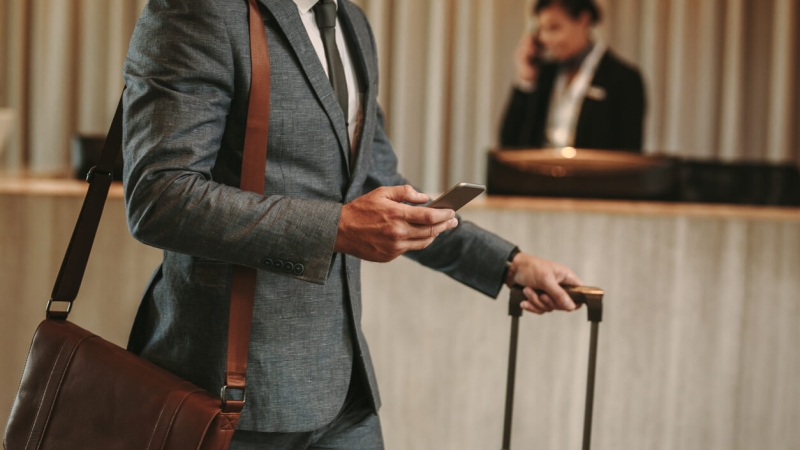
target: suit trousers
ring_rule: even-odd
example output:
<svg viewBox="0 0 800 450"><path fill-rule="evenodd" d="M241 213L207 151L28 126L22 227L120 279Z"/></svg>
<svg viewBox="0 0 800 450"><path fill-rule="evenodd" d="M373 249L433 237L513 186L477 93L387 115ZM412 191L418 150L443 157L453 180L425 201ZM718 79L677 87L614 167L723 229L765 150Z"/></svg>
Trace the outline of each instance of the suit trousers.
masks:
<svg viewBox="0 0 800 450"><path fill-rule="evenodd" d="M235 432L229 450L306 450L325 449L348 450L384 450L380 421L366 387L367 380L357 364L354 364L347 395L344 404L334 420L327 425L314 431L290 433L269 433L239 430Z"/></svg>

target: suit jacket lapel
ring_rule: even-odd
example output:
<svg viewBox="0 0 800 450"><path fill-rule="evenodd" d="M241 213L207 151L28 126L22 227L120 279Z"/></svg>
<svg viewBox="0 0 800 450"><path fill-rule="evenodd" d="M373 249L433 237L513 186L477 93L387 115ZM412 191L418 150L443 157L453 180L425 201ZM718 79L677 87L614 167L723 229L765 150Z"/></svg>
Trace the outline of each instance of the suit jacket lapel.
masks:
<svg viewBox="0 0 800 450"><path fill-rule="evenodd" d="M592 140L592 132L597 127L592 125L598 122L594 120L601 109L601 103L592 100L584 99L577 119L574 144L578 148L589 147L588 142ZM610 61L607 51L603 56L597 67L589 86L599 86L608 90L609 84L606 75Z"/></svg>
<svg viewBox="0 0 800 450"><path fill-rule="evenodd" d="M374 125L374 115L370 116L369 111L375 110L374 104L377 100L377 93L371 80L375 79L377 74L372 73L371 65L367 62L366 55L367 46L364 44L369 42L371 38L367 33L367 24L354 24L352 19L360 16L353 10L354 6L347 1L340 0L340 22L350 47L351 60L360 83L359 89L363 95L363 106L364 116L359 141L355 143L355 162L353 166L353 173L357 173L364 163L365 154L362 150L365 144L365 131ZM352 182L355 177L350 177Z"/></svg>
<svg viewBox="0 0 800 450"><path fill-rule="evenodd" d="M538 84L536 93L534 97L535 101L531 103L528 121L533 124L529 130L525 140L532 143L534 147L541 147L545 145L546 141L546 132L547 120L549 113L550 103L557 73L557 68L553 65L547 65L541 71L537 84Z"/></svg>
<svg viewBox="0 0 800 450"><path fill-rule="evenodd" d="M335 93L316 52L307 34L294 2L282 0L259 0L272 14L296 54L307 77L331 122L337 135L343 156L349 165L350 153L346 120L336 97Z"/></svg>

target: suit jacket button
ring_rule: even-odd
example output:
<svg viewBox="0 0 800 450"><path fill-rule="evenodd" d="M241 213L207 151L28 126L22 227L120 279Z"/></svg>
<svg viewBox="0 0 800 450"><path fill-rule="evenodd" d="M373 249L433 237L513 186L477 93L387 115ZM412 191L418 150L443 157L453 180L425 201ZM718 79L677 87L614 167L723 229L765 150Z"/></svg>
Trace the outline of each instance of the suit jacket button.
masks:
<svg viewBox="0 0 800 450"><path fill-rule="evenodd" d="M291 273L293 272L294 268L294 264L290 262L286 261L288 262L284 262L283 267L284 272Z"/></svg>
<svg viewBox="0 0 800 450"><path fill-rule="evenodd" d="M294 274L299 276L303 274L304 272L304 267L302 264L298 263L294 265Z"/></svg>
<svg viewBox="0 0 800 450"><path fill-rule="evenodd" d="M283 266L283 261L279 259L275 259L273 263L273 268L276 270L281 270Z"/></svg>
<svg viewBox="0 0 800 450"><path fill-rule="evenodd" d="M266 257L262 259L262 265L267 268L271 268L273 264L273 260L270 258Z"/></svg>

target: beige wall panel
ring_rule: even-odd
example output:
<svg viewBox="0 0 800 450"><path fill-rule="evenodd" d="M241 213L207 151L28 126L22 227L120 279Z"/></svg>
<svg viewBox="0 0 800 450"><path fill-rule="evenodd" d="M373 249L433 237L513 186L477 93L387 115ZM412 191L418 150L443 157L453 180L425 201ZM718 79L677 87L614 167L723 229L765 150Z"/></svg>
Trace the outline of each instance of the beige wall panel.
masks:
<svg viewBox="0 0 800 450"><path fill-rule="evenodd" d="M44 317L44 311L76 218L82 203L82 198L71 196L19 196L0 193L0 244L2 251L0 258L0 283L3 287L3 296L0 305L0 340L3 344L3 350L0 354L0 381L11 388L0 391L0 423L5 424L26 358L31 339L38 324ZM108 202L97 236L86 274L71 320L110 341L124 346L139 300L150 274L160 261L161 252L138 243L127 233L122 198L116 198Z"/></svg>
<svg viewBox="0 0 800 450"><path fill-rule="evenodd" d="M600 334L593 448L612 450L794 449L800 447L800 385L796 382L800 361L795 345L800 339L800 277L800 211L601 202L541 201L530 209L531 199L504 203L494 200L466 210L463 216L519 244L525 250L572 266L586 282L607 290L605 312ZM509 328L505 288L497 302L403 258L389 264L364 264L364 327L370 342L384 402L381 412L387 449L497 449L501 438ZM81 201L79 183L69 183L69 190L40 195L0 193L1 282L4 289L0 319L0 383L11 387L0 393L0 421L5 422L34 329L41 318ZM589 329L584 310L573 314L525 315L521 327L513 448L580 448ZM160 259L160 252L136 242L128 235L119 191L109 200L72 320L117 344L124 345L143 288Z"/></svg>
<svg viewBox="0 0 800 450"><path fill-rule="evenodd" d="M800 282L793 273L800 264L800 224L740 219L626 216L622 215L469 210L464 215L543 256L573 265L587 283L603 286L607 291L605 319L601 327L593 449L702 449L793 448L800 444L800 433L790 425L800 415L800 392L795 382L800 358L792 346L800 336L794 325L800 317L797 292ZM509 320L506 314L506 291L497 303L403 259L389 265L365 265L365 327L372 346L384 399L384 430L392 448L496 449L501 437ZM513 448L580 448L589 326L583 313L525 317L522 322Z"/></svg>

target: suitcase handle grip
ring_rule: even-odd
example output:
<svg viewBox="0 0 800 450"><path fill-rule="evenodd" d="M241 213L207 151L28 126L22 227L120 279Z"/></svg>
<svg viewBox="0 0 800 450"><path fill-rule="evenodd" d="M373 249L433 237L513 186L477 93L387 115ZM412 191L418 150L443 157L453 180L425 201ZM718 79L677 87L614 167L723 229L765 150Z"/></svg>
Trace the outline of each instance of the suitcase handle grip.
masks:
<svg viewBox="0 0 800 450"><path fill-rule="evenodd" d="M573 301L577 304L583 303L587 305L588 313L588 320L592 322L601 322L603 306L602 301L605 292L600 288L585 286L576 286L574 287L565 287L566 292L569 294Z"/></svg>
<svg viewBox="0 0 800 450"><path fill-rule="evenodd" d="M585 286L565 286L564 289L576 304L586 304L588 312L588 320L592 322L601 322L603 306L602 301L604 294L603 289L597 287ZM521 316L522 311L520 305L525 299L522 286L515 285L511 291L509 306L509 315L517 317ZM538 294L544 291L537 291Z"/></svg>
<svg viewBox="0 0 800 450"><path fill-rule="evenodd" d="M586 405L585 409L583 443L582 450L590 450L596 361L599 323L602 319L602 299L605 291L597 287L581 286L565 286L564 288L576 304L587 304L588 319L591 323L590 352L587 379ZM513 397L515 380L519 318L522 314L521 303L526 299L522 286L515 285L511 290L509 298L509 314L512 318L512 323L509 352L508 376L506 390L506 399L502 450L510 450L512 414L513 416Z"/></svg>

